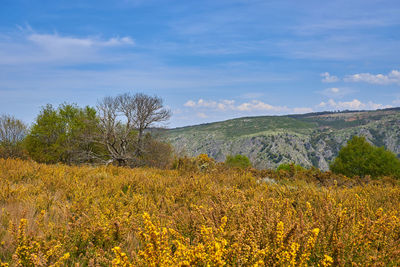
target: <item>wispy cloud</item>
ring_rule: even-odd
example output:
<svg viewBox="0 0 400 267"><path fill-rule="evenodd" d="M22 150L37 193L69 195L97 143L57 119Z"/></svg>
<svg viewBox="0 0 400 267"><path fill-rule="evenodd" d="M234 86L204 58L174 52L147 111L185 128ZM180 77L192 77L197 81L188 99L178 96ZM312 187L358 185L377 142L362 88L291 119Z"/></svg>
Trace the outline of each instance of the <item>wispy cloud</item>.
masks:
<svg viewBox="0 0 400 267"><path fill-rule="evenodd" d="M246 102L238 103L234 100L223 100L219 101L199 99L198 101L188 100L184 105L185 107L203 111L204 112L236 112L249 114L255 112L257 115L260 112L264 112L269 114L298 113L312 112L314 109L307 107L300 107L290 108L286 106L278 106L269 104L259 100L253 100Z"/></svg>
<svg viewBox="0 0 400 267"><path fill-rule="evenodd" d="M263 102L258 100L252 100L252 101L244 103L241 104L236 107L239 111L272 111L279 112L286 111L290 110L287 107L283 106L274 106Z"/></svg>
<svg viewBox="0 0 400 267"><path fill-rule="evenodd" d="M202 112L197 112L199 113L196 113L197 117L204 119L209 117L204 113Z"/></svg>
<svg viewBox="0 0 400 267"><path fill-rule="evenodd" d="M392 84L396 84L400 85L400 71L396 70L392 70L391 72L386 75L382 74L361 73L357 74L349 75L344 78L344 81L349 82L364 82L372 84L387 85Z"/></svg>
<svg viewBox="0 0 400 267"><path fill-rule="evenodd" d="M327 88L321 91L318 91L318 93L330 98L341 98L347 95L348 95L352 94L356 92L356 90L346 87L330 87L332 88Z"/></svg>
<svg viewBox="0 0 400 267"><path fill-rule="evenodd" d="M309 107L302 107L298 108L294 108L293 107L292 112L296 114L301 114L314 112L314 109L313 109Z"/></svg>
<svg viewBox="0 0 400 267"><path fill-rule="evenodd" d="M66 36L55 33L53 34L43 34L35 32L29 28L21 33L12 35L3 36L0 40L0 65L10 65L50 63L62 66L64 64L77 64L81 63L85 64L102 61L106 58L102 56L103 51L115 47L134 46L135 42L132 38L127 36L123 37L115 37L104 39L97 37L84 37Z"/></svg>
<svg viewBox="0 0 400 267"><path fill-rule="evenodd" d="M337 102L332 99L330 99L326 102L322 102L316 107L325 109L344 110L359 110L366 109L368 110L388 108L393 107L390 105L386 105L375 103L371 101L364 103L357 99L352 99L354 100L345 102L347 101L342 102L342 101Z"/></svg>
<svg viewBox="0 0 400 267"><path fill-rule="evenodd" d="M348 18L334 19L320 18L318 23L314 23L316 22L303 23L292 28L297 34L306 36L320 34L325 34L328 32L343 30L350 30L367 28L382 27L390 26L398 24L398 21L392 17L385 17L381 17L373 18Z"/></svg>
<svg viewBox="0 0 400 267"><path fill-rule="evenodd" d="M340 79L336 76L332 75L331 76L329 72L324 72L326 73L322 73L320 76L324 78L321 81L325 83L331 83L340 81Z"/></svg>
<svg viewBox="0 0 400 267"><path fill-rule="evenodd" d="M226 100L216 101L200 99L198 101L188 100L184 105L185 107L196 108L207 108L216 109L221 111L228 110L234 110L236 109L234 100Z"/></svg>
<svg viewBox="0 0 400 267"><path fill-rule="evenodd" d="M57 34L39 34L35 33L27 36L27 39L33 42L42 47L49 49L63 49L71 47L107 47L125 45L134 45L134 40L130 37L114 37L109 39L103 40L99 38L92 38L88 37L82 38L67 36L61 36Z"/></svg>

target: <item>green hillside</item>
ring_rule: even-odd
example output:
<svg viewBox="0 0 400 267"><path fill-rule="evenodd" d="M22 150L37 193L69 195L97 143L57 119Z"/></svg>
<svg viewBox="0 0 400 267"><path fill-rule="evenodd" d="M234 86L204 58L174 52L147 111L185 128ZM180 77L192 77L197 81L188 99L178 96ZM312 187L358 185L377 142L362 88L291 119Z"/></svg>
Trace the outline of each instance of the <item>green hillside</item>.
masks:
<svg viewBox="0 0 400 267"><path fill-rule="evenodd" d="M247 117L212 123L193 126L173 129L169 132L172 134L184 134L190 132L217 132L227 137L235 137L255 134L265 132L272 132L289 131L299 133L309 133L319 126L315 122L288 116L262 116L260 117Z"/></svg>
<svg viewBox="0 0 400 267"><path fill-rule="evenodd" d="M201 153L205 153L220 161L224 160L228 154L242 154L248 156L256 167L263 168L273 168L283 163L294 162L307 167L314 166L326 170L341 147L354 135L364 135L368 141L378 146L382 146L400 155L400 108L384 109L384 110L366 111L323 112L297 115L248 117L233 119L225 121L171 129L166 132L166 138L178 151L190 156L195 156Z"/></svg>

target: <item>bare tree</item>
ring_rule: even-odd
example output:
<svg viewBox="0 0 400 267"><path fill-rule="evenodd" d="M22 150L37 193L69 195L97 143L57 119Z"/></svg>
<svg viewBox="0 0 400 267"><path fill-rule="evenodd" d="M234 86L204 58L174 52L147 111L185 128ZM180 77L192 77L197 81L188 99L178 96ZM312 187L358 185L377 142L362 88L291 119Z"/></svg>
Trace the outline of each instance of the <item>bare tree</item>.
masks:
<svg viewBox="0 0 400 267"><path fill-rule="evenodd" d="M144 131L155 123L164 121L168 120L171 116L171 112L163 107L163 102L161 98L155 96L151 97L141 93L139 93L134 96L135 116L135 125L138 132L137 145L136 154L139 155L143 150L143 135Z"/></svg>
<svg viewBox="0 0 400 267"><path fill-rule="evenodd" d="M125 165L136 157L140 156L143 151L143 145L144 131L156 123L168 120L171 116L171 112L163 107L162 99L155 96L153 97L140 93L133 95L127 93L113 97L106 97L99 102L97 106L99 121L99 131L101 135L100 139L102 143L107 149L110 159L109 163L116 162L120 165Z"/></svg>
<svg viewBox="0 0 400 267"><path fill-rule="evenodd" d="M9 115L0 115L0 140L1 156L6 157L18 157L22 156L22 152L21 143L26 135L27 128L25 124L21 121Z"/></svg>

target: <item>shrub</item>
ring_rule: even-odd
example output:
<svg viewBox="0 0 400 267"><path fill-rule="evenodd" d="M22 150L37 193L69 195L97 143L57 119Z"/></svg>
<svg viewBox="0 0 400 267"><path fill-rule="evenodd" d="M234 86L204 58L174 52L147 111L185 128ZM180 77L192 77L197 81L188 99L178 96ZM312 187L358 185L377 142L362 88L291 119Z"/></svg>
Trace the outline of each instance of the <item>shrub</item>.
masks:
<svg viewBox="0 0 400 267"><path fill-rule="evenodd" d="M284 164L280 164L277 169L278 172L282 170L286 171L293 174L296 172L300 171L304 171L306 169L300 165L292 163L282 163Z"/></svg>
<svg viewBox="0 0 400 267"><path fill-rule="evenodd" d="M200 154L196 157L187 157L187 156L176 158L172 164L172 168L175 169L182 171L188 172L207 171L212 169L215 165L216 164L214 159L209 157L207 154Z"/></svg>
<svg viewBox="0 0 400 267"><path fill-rule="evenodd" d="M0 266L52 266L278 266L400 266L400 212L400 188L398 184L388 184L381 180L368 184L345 187L311 182L316 174L321 182L339 175L308 170L295 174L302 180L292 179L270 184L257 182L256 176L275 178L272 171L251 169L244 171L222 168L207 172L186 173L174 170L162 170L150 168L139 168L48 165L14 159L0 160Z"/></svg>
<svg viewBox="0 0 400 267"><path fill-rule="evenodd" d="M394 153L384 149L383 147L376 147L368 143L364 137L354 136L340 151L338 156L331 165L330 168L332 172L342 174L351 177L357 176L362 177L369 175L375 178L385 176L390 176L400 179L400 162Z"/></svg>
<svg viewBox="0 0 400 267"><path fill-rule="evenodd" d="M134 161L136 166L143 166L154 167L163 169L170 168L173 162L173 158L174 154L173 148L170 144L159 141L154 138L148 133L143 140L143 151L141 155Z"/></svg>
<svg viewBox="0 0 400 267"><path fill-rule="evenodd" d="M230 167L235 167L243 169L250 167L251 167L251 163L248 157L243 155L238 154L234 156L230 155L229 155L226 157L225 164Z"/></svg>

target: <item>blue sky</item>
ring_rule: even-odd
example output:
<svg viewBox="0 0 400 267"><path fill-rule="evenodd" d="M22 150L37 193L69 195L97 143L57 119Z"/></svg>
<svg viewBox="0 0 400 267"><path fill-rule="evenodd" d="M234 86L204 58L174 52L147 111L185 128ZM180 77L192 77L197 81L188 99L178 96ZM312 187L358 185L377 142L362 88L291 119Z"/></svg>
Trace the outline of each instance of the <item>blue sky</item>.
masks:
<svg viewBox="0 0 400 267"><path fill-rule="evenodd" d="M126 92L140 92L161 97L174 114L167 126L172 127L215 121L243 116L272 115L328 110L371 109L400 106L400 0L355 0L315 1L311 0L247 1L243 0L183 1L124 0L104 1L60 1L2 0L0 11L0 113L12 114L28 123L32 122L42 106L48 103L55 105L65 102L94 106L99 98Z"/></svg>

